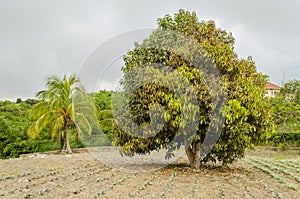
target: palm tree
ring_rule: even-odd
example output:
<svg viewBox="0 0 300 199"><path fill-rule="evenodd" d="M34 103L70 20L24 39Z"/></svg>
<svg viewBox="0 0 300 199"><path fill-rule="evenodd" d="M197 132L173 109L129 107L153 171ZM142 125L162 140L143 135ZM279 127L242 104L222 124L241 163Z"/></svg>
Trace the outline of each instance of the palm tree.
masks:
<svg viewBox="0 0 300 199"><path fill-rule="evenodd" d="M91 133L91 127L88 118L83 114L77 111L75 114L73 100L74 96L79 95L85 96L84 90L80 84L80 82L74 74L68 77L64 75L63 79L59 79L58 77L54 76L48 78L46 84L47 90L40 91L36 95L41 101L33 107L31 111L31 115L38 119L28 128L28 133L31 138L36 138L40 134L41 130L50 125L50 134L53 139L59 134L61 145L61 153L73 153L70 147L69 138L69 131L73 132L78 140L79 133L82 133L81 128L75 122L75 116L84 127L87 133Z"/></svg>

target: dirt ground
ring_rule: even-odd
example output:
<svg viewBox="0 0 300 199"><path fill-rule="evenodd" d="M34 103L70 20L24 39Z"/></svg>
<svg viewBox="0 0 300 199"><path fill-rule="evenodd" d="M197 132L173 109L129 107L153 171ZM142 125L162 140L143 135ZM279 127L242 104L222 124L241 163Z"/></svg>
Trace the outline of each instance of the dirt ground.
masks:
<svg viewBox="0 0 300 199"><path fill-rule="evenodd" d="M78 150L71 155L64 155L52 153L36 154L27 154L18 159L0 160L0 198L120 198L176 198L180 199L185 198L247 198L299 198L300 194L300 150L288 150L284 151L271 149L257 148L253 151L247 151L245 158L229 166L222 166L219 164L209 164L204 166L198 171L193 171L188 167L187 160L184 156L167 167L145 171L128 172L116 167L112 168L102 163L86 150Z"/></svg>

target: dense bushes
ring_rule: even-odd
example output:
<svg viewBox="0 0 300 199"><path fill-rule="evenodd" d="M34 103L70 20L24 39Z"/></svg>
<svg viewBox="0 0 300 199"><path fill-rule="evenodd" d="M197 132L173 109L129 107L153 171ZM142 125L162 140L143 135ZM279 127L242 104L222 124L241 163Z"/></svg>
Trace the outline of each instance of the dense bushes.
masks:
<svg viewBox="0 0 300 199"><path fill-rule="evenodd" d="M94 101L97 106L99 110L98 114L97 115L98 123L101 128L101 129L108 139L99 137L98 140L94 138L90 140L94 140L91 142L98 142L98 145L110 145L110 143L108 143L108 140L111 141L113 140L112 123L113 116L112 109L112 102L111 100L113 92L111 91L107 91L103 90L98 92L90 94L93 96Z"/></svg>
<svg viewBox="0 0 300 199"><path fill-rule="evenodd" d="M293 146L300 146L300 86L300 80L291 80L283 85L276 97L269 99L269 104L271 109L273 113L273 119L275 126L275 131L272 135L268 140L270 145L282 147Z"/></svg>
<svg viewBox="0 0 300 199"><path fill-rule="evenodd" d="M0 158L11 157L17 157L21 153L25 153L34 151L35 144L31 143L27 134L27 129L31 123L31 122L28 116L28 111L32 105L26 102L21 102L19 99L18 103L9 102L9 101L0 102ZM30 99L28 102L32 102Z"/></svg>
<svg viewBox="0 0 300 199"><path fill-rule="evenodd" d="M15 103L8 101L0 102L0 157L1 159L9 157L19 157L20 154L27 153L42 151L53 150L57 149L59 147L59 143L54 141L50 139L49 133L47 133L48 129L44 130L39 138L35 140L29 138L27 132L28 127L34 122L29 118L29 111L33 105L38 101L30 99L23 102L19 100Z"/></svg>
<svg viewBox="0 0 300 199"><path fill-rule="evenodd" d="M283 147L293 146L300 147L300 132L285 132L283 133L276 133L272 134L272 135L268 140L270 145L276 146Z"/></svg>

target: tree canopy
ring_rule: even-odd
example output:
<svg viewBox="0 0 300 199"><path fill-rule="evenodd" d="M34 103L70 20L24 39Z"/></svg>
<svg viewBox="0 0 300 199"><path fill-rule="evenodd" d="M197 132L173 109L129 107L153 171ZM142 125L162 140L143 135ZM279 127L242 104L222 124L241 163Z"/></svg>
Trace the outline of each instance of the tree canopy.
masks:
<svg viewBox="0 0 300 199"><path fill-rule="evenodd" d="M125 64L122 69L124 73L121 83L124 89L122 96L125 100L115 109L116 121L114 127L115 145L121 146L125 154L140 153L146 153L165 148L169 151L165 157L170 157L173 150L183 145L192 167L199 168L200 162L221 161L226 164L237 158L243 157L245 149L264 140L273 129L271 114L267 102L264 98L264 88L266 81L263 75L256 71L255 63L251 57L240 59L234 51L234 39L230 33L216 27L213 21L199 21L195 13L180 10L173 17L168 15L157 20L159 26L140 44L136 43L134 49L130 50L124 58ZM212 140L204 145L206 137ZM216 144L212 141L217 137L218 139Z"/></svg>

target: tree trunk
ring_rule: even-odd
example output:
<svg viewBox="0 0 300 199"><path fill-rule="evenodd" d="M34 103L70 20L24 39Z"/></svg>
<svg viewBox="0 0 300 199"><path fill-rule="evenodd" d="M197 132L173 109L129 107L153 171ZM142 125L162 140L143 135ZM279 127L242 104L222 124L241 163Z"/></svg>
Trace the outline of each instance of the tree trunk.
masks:
<svg viewBox="0 0 300 199"><path fill-rule="evenodd" d="M194 156L195 158L194 165L191 167L196 169L198 170L200 167L200 142L198 141L197 140L194 144Z"/></svg>
<svg viewBox="0 0 300 199"><path fill-rule="evenodd" d="M78 146L78 141L79 140L78 136L79 138L78 133L76 130L75 139L76 149Z"/></svg>
<svg viewBox="0 0 300 199"><path fill-rule="evenodd" d="M67 122L65 122L64 127L64 144L61 152L64 153L71 154L72 152L69 141L68 128Z"/></svg>
<svg viewBox="0 0 300 199"><path fill-rule="evenodd" d="M60 144L61 150L63 148L64 144L64 136L62 131L59 132L60 140Z"/></svg>
<svg viewBox="0 0 300 199"><path fill-rule="evenodd" d="M197 171L200 167L200 142L198 141L193 141L189 146L185 145L185 150L190 163L192 169L197 169Z"/></svg>

